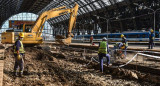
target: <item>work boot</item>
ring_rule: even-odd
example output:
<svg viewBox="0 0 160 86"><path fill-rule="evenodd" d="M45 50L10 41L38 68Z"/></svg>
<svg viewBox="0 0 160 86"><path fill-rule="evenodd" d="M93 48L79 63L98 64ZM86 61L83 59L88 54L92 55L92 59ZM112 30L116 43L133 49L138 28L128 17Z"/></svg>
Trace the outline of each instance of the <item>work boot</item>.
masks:
<svg viewBox="0 0 160 86"><path fill-rule="evenodd" d="M18 77L16 76L18 76L17 71L14 71L14 76Z"/></svg>
<svg viewBox="0 0 160 86"><path fill-rule="evenodd" d="M20 77L23 77L23 73L22 70L19 74Z"/></svg>

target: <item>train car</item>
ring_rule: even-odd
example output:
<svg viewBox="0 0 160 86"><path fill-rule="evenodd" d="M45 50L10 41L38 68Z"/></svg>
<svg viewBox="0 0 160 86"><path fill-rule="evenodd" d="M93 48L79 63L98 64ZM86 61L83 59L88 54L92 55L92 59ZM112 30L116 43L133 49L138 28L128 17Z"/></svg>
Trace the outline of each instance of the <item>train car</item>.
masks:
<svg viewBox="0 0 160 86"><path fill-rule="evenodd" d="M116 33L107 33L109 34L105 33L100 34L92 35L94 39L93 42L100 42L104 36L105 37L107 38L108 36L108 41L111 42L119 42L123 39L120 38L121 34L124 34L127 39L127 40L129 43L140 42L148 42L149 40L149 36L150 32L146 31L142 32L144 31L129 31L131 32ZM81 40L83 42L89 42L90 40L91 35L78 35L74 37L74 40ZM160 42L160 36L158 31L156 31L155 34L155 40L156 42Z"/></svg>

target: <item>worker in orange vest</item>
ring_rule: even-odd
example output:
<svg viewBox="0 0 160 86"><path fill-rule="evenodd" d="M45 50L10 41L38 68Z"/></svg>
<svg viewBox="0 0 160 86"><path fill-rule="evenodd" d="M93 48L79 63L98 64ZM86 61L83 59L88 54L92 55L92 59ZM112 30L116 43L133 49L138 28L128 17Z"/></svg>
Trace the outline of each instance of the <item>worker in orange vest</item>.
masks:
<svg viewBox="0 0 160 86"><path fill-rule="evenodd" d="M91 45L93 45L93 35L92 37L91 35L90 40Z"/></svg>

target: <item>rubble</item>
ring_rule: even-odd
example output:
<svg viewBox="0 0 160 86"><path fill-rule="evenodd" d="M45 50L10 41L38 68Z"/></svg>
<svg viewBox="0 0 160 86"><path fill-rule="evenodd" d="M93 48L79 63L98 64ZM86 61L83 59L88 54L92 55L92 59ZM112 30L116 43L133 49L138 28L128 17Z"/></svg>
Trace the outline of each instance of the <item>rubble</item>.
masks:
<svg viewBox="0 0 160 86"><path fill-rule="evenodd" d="M5 57L4 72L3 85L6 86L10 85L17 86L23 86L21 85L28 86L36 85L45 86L69 86L67 85L76 86L74 85L83 86L104 86L108 85L113 86L122 85L127 86L125 85L136 86L134 85L139 86L144 85L149 86L156 85L156 83L152 83L143 81L139 82L135 81L140 79L144 80L142 78L146 77L145 75L140 77L140 74L137 73L132 71L119 68L114 69L110 68L104 66L105 71L103 74L99 72L99 64L94 62L91 62L88 57L85 59L79 55L77 57L71 54L72 53L80 54L81 53L66 51L61 51L57 52L56 47L54 47L53 52L49 51L47 51L44 49L38 49L35 47L26 47L25 50L26 51L25 58L25 62L24 77L17 77L13 76L14 57L13 54L13 47L10 47L6 49ZM82 67L82 65L88 64L90 61L90 64L86 66ZM119 77L116 76L121 76Z"/></svg>
<svg viewBox="0 0 160 86"><path fill-rule="evenodd" d="M5 48L1 43L0 45L0 49L4 49Z"/></svg>

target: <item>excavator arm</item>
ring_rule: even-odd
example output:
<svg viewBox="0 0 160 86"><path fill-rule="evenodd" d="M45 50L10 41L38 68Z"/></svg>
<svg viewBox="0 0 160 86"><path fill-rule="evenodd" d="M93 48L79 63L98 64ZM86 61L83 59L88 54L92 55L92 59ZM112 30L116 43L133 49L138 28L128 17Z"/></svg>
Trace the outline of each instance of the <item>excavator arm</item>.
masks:
<svg viewBox="0 0 160 86"><path fill-rule="evenodd" d="M72 8L66 9L66 8L65 6L57 8L52 9L48 11L46 11L40 15L36 21L36 22L33 27L32 30L33 33L36 33L36 36L39 37L41 36L44 26L45 21L49 19L63 15L69 14L70 13L69 25L68 30L68 36L67 38L62 40L60 39L58 39L60 43L61 42L65 44L67 44L71 43L71 39L73 36L72 32L71 34L72 28L76 27L75 26L76 20L78 8L78 4L74 4L76 5Z"/></svg>

